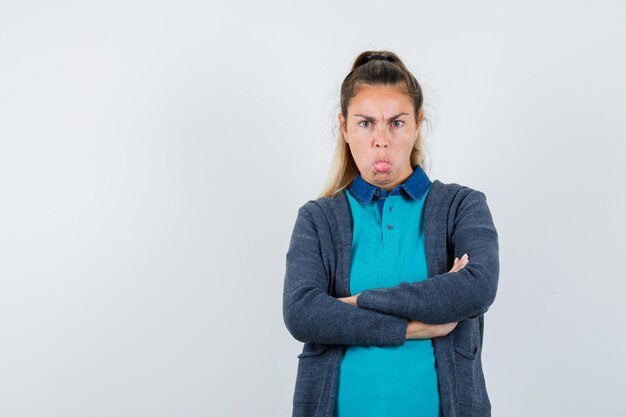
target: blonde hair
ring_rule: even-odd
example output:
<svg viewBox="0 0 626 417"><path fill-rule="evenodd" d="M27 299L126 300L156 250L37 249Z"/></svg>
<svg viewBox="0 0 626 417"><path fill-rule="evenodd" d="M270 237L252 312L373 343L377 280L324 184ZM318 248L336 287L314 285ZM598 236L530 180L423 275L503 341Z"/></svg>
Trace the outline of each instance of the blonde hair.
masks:
<svg viewBox="0 0 626 417"><path fill-rule="evenodd" d="M381 85L400 86L413 101L415 120L423 111L423 95L421 87L416 79L395 53L388 51L365 51L358 55L354 61L350 72L344 80L341 87L340 100L341 113L347 118L347 112L351 99L356 95L358 88L364 85ZM327 183L319 197L335 197L350 185L352 181L359 171L353 158L348 144L345 140L341 126L339 127L335 151ZM425 155L425 150L423 146L423 138L421 128L410 155L410 163L413 170L419 165L424 169ZM378 59L372 59L371 55L377 55Z"/></svg>

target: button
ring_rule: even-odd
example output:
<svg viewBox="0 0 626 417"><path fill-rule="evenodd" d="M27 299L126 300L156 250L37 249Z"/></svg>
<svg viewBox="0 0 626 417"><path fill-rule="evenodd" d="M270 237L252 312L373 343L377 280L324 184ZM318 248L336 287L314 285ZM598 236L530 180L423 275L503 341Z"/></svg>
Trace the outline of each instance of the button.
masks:
<svg viewBox="0 0 626 417"><path fill-rule="evenodd" d="M376 197L377 196L380 195L380 190L377 189L375 192Z"/></svg>
<svg viewBox="0 0 626 417"><path fill-rule="evenodd" d="M390 230L391 230L395 227L391 224L387 224L387 228Z"/></svg>

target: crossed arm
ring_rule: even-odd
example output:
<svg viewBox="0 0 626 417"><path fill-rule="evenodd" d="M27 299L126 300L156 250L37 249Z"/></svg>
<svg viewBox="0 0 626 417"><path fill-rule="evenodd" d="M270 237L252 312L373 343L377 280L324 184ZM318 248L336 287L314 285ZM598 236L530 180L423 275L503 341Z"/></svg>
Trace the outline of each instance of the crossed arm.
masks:
<svg viewBox="0 0 626 417"><path fill-rule="evenodd" d="M443 324L429 324L421 322L417 320L409 320L407 330L406 339L430 339L447 335L449 333L455 328L458 322L455 322ZM466 253L462 258L455 258L453 266L449 272L456 272L467 265L467 263L470 261ZM341 297L337 299L348 304L358 307L357 301L360 293L347 297Z"/></svg>
<svg viewBox="0 0 626 417"><path fill-rule="evenodd" d="M445 324L480 315L486 311L495 298L498 276L498 249L497 234L483 193L472 189L460 202L451 239L456 255L467 253L472 259L471 264L457 271L435 275L423 281L404 282L394 287L374 289L362 291L354 300L357 307L327 294L326 287L328 282L320 250L316 227L306 206L300 207L287 254L287 264L283 295L283 317L288 330L298 341L328 344L363 345L402 345L411 332L410 321L415 320L430 324Z"/></svg>
<svg viewBox="0 0 626 417"><path fill-rule="evenodd" d="M389 314L361 308L356 308L329 295L326 291L328 281L321 253L317 231L306 205L300 208L292 234L290 245L286 257L286 270L283 294L283 317L287 328L294 338L302 342L329 344L360 345L400 345L404 343L408 324L407 319Z"/></svg>
<svg viewBox="0 0 626 417"><path fill-rule="evenodd" d="M356 302L357 306L405 318L432 324L455 322L468 318L477 317L486 312L495 299L499 273L498 237L484 193L472 189L459 204L451 239L456 256L467 253L472 261L456 272L448 272L435 275L423 281L411 282L403 282L394 287L365 290L360 293Z"/></svg>

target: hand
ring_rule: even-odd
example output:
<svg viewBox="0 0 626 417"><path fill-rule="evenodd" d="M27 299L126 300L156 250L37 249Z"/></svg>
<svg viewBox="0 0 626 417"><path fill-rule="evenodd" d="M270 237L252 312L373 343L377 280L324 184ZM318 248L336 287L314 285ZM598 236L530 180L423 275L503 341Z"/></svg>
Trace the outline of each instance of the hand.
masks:
<svg viewBox="0 0 626 417"><path fill-rule="evenodd" d="M414 320L409 320L406 337L407 340L412 339L430 339L447 335L449 333L457 326L458 322L455 322L443 324L428 324Z"/></svg>
<svg viewBox="0 0 626 417"><path fill-rule="evenodd" d="M457 272L469 263L469 258L467 254L464 254L462 258L458 259L460 258L455 257L455 262L453 266L449 272Z"/></svg>
<svg viewBox="0 0 626 417"><path fill-rule="evenodd" d="M349 297L345 297L337 298L337 299L351 305L356 306L358 306L357 305L356 301L360 293L357 294Z"/></svg>

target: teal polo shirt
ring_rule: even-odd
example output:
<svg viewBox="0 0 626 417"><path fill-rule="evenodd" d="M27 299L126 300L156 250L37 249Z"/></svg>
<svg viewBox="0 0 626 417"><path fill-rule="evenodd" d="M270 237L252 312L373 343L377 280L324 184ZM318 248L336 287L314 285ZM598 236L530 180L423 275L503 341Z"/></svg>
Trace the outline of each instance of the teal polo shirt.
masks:
<svg viewBox="0 0 626 417"><path fill-rule="evenodd" d="M367 289L395 286L405 281L410 282L425 280L428 275L424 237L423 212L424 201L432 183L421 167L417 166L409 178L389 192L371 184L357 174L346 193L351 208L353 220L352 259L350 275L350 291L353 295ZM334 417L440 417L440 402L434 350L431 339L407 340L402 346L373 346L348 345L341 360Z"/></svg>

